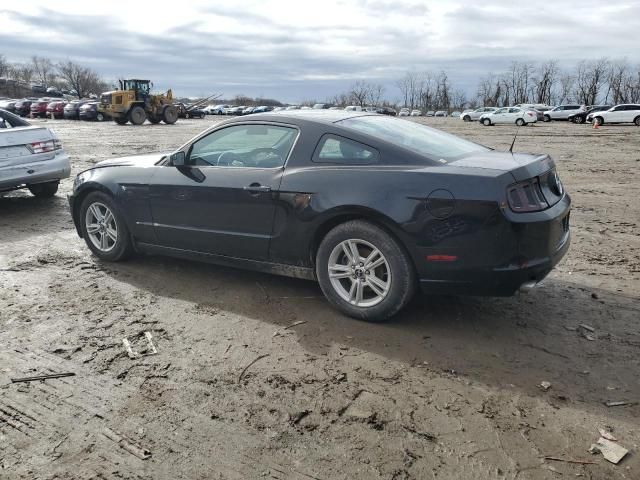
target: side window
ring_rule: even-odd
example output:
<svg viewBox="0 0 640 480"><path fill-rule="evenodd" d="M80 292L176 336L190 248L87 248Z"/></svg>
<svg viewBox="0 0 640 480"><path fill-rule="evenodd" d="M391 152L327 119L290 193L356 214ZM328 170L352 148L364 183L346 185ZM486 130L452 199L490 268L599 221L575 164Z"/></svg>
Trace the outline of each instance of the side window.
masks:
<svg viewBox="0 0 640 480"><path fill-rule="evenodd" d="M319 163L327 163L351 165L355 165L372 164L377 162L379 156L377 151L371 147L362 144L342 137L331 135L325 135L320 142L313 157L313 161Z"/></svg>
<svg viewBox="0 0 640 480"><path fill-rule="evenodd" d="M518 108L510 108L509 111L509 113L516 113L520 112L520 109Z"/></svg>
<svg viewBox="0 0 640 480"><path fill-rule="evenodd" d="M270 125L248 124L231 126L217 130L194 142L189 151L187 163L191 165L210 166L221 166L259 168L275 168L283 166L297 136L298 130L291 127Z"/></svg>

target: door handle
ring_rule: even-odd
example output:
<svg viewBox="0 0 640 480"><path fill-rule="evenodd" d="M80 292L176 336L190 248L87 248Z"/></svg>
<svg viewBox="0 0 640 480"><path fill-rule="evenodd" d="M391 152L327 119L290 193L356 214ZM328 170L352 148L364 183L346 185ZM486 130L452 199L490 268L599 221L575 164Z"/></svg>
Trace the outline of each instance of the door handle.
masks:
<svg viewBox="0 0 640 480"><path fill-rule="evenodd" d="M243 187L244 190L253 193L270 192L272 188L268 186L264 186L258 183L253 183L248 186Z"/></svg>

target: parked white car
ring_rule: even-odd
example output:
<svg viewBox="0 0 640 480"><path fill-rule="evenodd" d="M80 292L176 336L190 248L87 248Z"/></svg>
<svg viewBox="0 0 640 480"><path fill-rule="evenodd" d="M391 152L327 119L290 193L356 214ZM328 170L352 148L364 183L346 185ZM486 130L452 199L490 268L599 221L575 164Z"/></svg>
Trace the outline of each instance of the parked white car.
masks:
<svg viewBox="0 0 640 480"><path fill-rule="evenodd" d="M411 111L410 116L422 116L422 112L419 110L415 109Z"/></svg>
<svg viewBox="0 0 640 480"><path fill-rule="evenodd" d="M597 121L600 125L608 123L633 123L638 126L640 126L640 105L636 104L619 104L605 111L601 111L590 114L587 118L591 117L591 121Z"/></svg>
<svg viewBox="0 0 640 480"><path fill-rule="evenodd" d="M360 112L364 111L363 107L359 106L355 106L351 105L353 106L348 106L344 109L345 111Z"/></svg>
<svg viewBox="0 0 640 480"><path fill-rule="evenodd" d="M466 122L475 121L479 120L483 114L488 113L494 112L498 109L494 107L481 107L474 110L468 111L463 112L460 116L461 119Z"/></svg>
<svg viewBox="0 0 640 480"><path fill-rule="evenodd" d="M566 105L561 105L549 110L544 111L544 121L548 122L552 120L568 120L569 115L570 115L582 112L586 110L585 105L571 104Z"/></svg>
<svg viewBox="0 0 640 480"><path fill-rule="evenodd" d="M52 130L42 126L33 126L22 118L4 110L0 110L0 193L27 187L36 197L51 197L57 192L60 180L70 176L70 163L69 158L62 148L61 142Z"/></svg>
<svg viewBox="0 0 640 480"><path fill-rule="evenodd" d="M410 114L410 110L407 108L403 108L399 111L398 116L409 116Z"/></svg>
<svg viewBox="0 0 640 480"><path fill-rule="evenodd" d="M206 113L204 114L217 115L223 115L226 113L226 109L231 107L229 106L231 105L210 105L206 107L202 110Z"/></svg>
<svg viewBox="0 0 640 480"><path fill-rule="evenodd" d="M503 108L499 108L493 112L483 114L479 120L483 125L487 126L499 124L515 124L519 126L535 123L537 120L536 114L530 110L526 110L516 107L507 107Z"/></svg>

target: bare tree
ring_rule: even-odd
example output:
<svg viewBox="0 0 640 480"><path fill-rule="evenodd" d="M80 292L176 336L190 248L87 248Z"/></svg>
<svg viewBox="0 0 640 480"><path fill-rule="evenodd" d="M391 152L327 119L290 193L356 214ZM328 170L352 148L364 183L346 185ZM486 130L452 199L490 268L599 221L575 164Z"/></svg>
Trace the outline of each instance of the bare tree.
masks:
<svg viewBox="0 0 640 480"><path fill-rule="evenodd" d="M447 73L442 70L436 82L435 104L436 108L445 110L449 110L451 103L451 85L448 78Z"/></svg>
<svg viewBox="0 0 640 480"><path fill-rule="evenodd" d="M569 74L565 74L560 77L559 84L559 88L556 94L556 103L561 104L572 100L572 93L575 81L574 75Z"/></svg>
<svg viewBox="0 0 640 480"><path fill-rule="evenodd" d="M601 89L607 80L607 75L609 68L609 59L602 58L598 60L589 62L583 60L577 64L576 70L575 93L577 101L587 105L592 105L597 103L598 97Z"/></svg>
<svg viewBox="0 0 640 480"><path fill-rule="evenodd" d="M50 59L43 57L33 56L31 60L35 77L44 87L48 87L52 81L54 76L54 66Z"/></svg>
<svg viewBox="0 0 640 480"><path fill-rule="evenodd" d="M468 104L466 92L461 89L457 89L453 92L452 99L452 104L453 108L462 111Z"/></svg>
<svg viewBox="0 0 640 480"><path fill-rule="evenodd" d="M99 77L97 73L70 60L59 63L57 67L58 73L61 78L71 90L75 90L77 97L82 98L92 93L97 94L106 89L104 83Z"/></svg>
<svg viewBox="0 0 640 480"><path fill-rule="evenodd" d="M362 107L366 106L367 100L369 97L370 88L369 84L365 81L359 80L352 85L349 92L351 98L354 103Z"/></svg>
<svg viewBox="0 0 640 480"><path fill-rule="evenodd" d="M1 54L0 55L0 77L7 77L10 65L7 61L5 56Z"/></svg>
<svg viewBox="0 0 640 480"><path fill-rule="evenodd" d="M383 98L384 93L385 89L383 85L379 84L371 84L369 87L368 97L368 101L370 105L375 106L379 106Z"/></svg>
<svg viewBox="0 0 640 480"><path fill-rule="evenodd" d="M538 68L538 70L533 80L534 84L532 97L535 103L548 105L552 103L552 93L559 73L557 61L553 60L542 63Z"/></svg>

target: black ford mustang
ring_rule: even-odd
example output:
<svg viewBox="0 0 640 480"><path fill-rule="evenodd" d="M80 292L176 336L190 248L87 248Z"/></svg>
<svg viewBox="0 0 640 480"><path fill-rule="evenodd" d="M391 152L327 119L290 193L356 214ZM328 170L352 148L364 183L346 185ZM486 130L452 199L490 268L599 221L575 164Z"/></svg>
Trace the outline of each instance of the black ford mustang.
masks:
<svg viewBox="0 0 640 480"><path fill-rule="evenodd" d="M564 191L552 159L547 155L501 153L414 122L381 115L321 110L268 113L234 118L210 128L171 154L152 154L105 161L77 176L69 203L77 231L97 257L111 261L121 260L134 251L197 259L318 281L328 300L347 315L371 321L387 319L405 306L419 286L422 292L444 294L510 295L543 279L568 250L570 198Z"/></svg>

